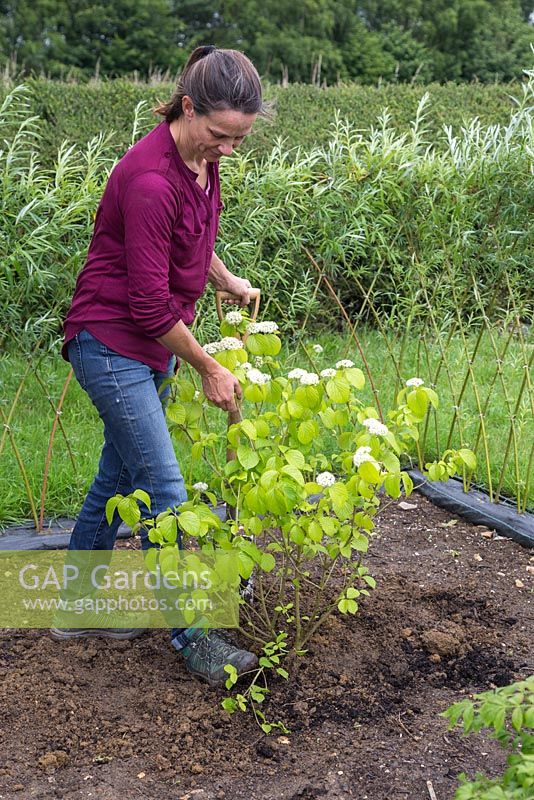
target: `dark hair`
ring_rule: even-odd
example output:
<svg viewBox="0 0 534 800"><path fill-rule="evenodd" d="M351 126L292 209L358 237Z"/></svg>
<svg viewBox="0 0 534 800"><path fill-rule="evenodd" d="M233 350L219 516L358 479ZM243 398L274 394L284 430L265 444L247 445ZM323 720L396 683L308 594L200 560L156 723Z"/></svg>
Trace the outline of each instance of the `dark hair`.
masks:
<svg viewBox="0 0 534 800"><path fill-rule="evenodd" d="M182 98L187 95L191 98L195 111L200 115L206 115L212 111L229 109L248 114L266 115L266 109L262 99L262 90L260 78L253 64L242 52L230 49L219 49L212 45L197 47L191 54L178 79L176 89L170 101L159 105L154 111L164 117L168 123L179 118L182 114Z"/></svg>

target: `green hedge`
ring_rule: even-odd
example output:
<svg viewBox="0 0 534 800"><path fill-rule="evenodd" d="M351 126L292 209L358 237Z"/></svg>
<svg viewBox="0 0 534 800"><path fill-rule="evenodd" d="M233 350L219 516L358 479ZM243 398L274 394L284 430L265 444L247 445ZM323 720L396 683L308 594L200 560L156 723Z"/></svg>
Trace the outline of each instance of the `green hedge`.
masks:
<svg viewBox="0 0 534 800"><path fill-rule="evenodd" d="M271 122L258 121L254 135L241 148L260 156L268 153L278 137L286 138L288 147L300 146L305 149L328 142L336 112L349 120L354 127L365 132L377 124L382 111L387 108L391 117L390 125L406 131L415 117L418 104L426 91L430 96L430 108L426 122L431 140L445 123L458 132L466 120L478 116L483 124L505 123L513 106L512 96L521 95L521 86L517 84L502 85L452 84L433 84L426 87L388 84L380 87L371 87L351 84L322 88L307 85L267 86L266 95L276 108L274 118ZM143 100L152 108L158 100L168 99L174 87L170 84L149 85L122 80L81 84L36 80L29 82L32 112L42 120L41 154L45 163L52 164L64 139L82 146L101 131L113 131L112 144L117 156L129 146L136 105ZM148 113L143 116L141 132L147 132L154 123L155 117ZM11 88L3 84L0 88L0 101Z"/></svg>
<svg viewBox="0 0 534 800"><path fill-rule="evenodd" d="M534 274L531 218L533 179L530 167L533 138L530 104L534 89L534 80L520 110L502 129L472 121L457 138L429 135L426 122L433 106L419 108L418 119L406 136L387 126L361 136L357 127L339 119L327 145L288 153L284 146L274 147L259 160L240 152L220 165L226 203L217 250L229 267L262 286L268 308L290 328L307 320L330 327L339 311L327 293L316 295L317 267L324 271L353 320L426 323L434 313L441 323L455 318L458 308L465 317L481 317L476 293L492 319L507 320L514 310L526 323L532 323ZM61 149L52 170L35 164L34 152L42 148L43 124L28 121L33 98L21 89L10 97L0 115L0 172L2 180L3 225L0 240L0 346L16 337L18 347L53 340L85 257L94 213L115 153L105 138L84 149ZM206 336L210 315L198 315ZM123 134L128 145L132 132ZM111 100L105 108L112 116Z"/></svg>

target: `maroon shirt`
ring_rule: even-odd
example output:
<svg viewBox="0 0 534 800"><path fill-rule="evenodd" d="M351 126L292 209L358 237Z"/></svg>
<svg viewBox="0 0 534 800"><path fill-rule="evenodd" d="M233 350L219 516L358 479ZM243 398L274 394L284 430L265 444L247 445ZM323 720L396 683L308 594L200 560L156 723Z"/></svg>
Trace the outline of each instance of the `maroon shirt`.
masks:
<svg viewBox="0 0 534 800"><path fill-rule="evenodd" d="M179 154L167 122L162 122L128 151L112 171L96 215L94 230L85 265L78 278L72 303L64 324L65 340L62 353L67 360L66 345L83 328L119 354L138 360L157 370L166 370L170 352L155 339L166 333L180 320L189 326L195 317L195 302L205 289L222 207L217 163L208 163L208 193L196 182L197 174L187 167Z"/></svg>

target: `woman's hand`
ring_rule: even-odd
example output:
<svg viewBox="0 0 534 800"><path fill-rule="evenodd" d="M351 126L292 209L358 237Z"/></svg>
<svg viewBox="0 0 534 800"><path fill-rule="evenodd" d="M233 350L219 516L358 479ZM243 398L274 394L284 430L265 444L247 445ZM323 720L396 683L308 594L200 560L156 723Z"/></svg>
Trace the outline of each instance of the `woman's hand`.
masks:
<svg viewBox="0 0 534 800"><path fill-rule="evenodd" d="M159 342L176 355L189 363L198 372L201 377L205 397L221 409L231 412L238 411L236 399L240 400L242 393L238 379L227 369L221 365L201 347L181 320L174 325L172 329L162 336L157 338Z"/></svg>
<svg viewBox="0 0 534 800"><path fill-rule="evenodd" d="M251 283L246 279L240 278L229 271L221 260L214 252L213 254L209 274L209 280L217 290L224 291L233 295L235 299L230 299L225 302L232 304L238 304L242 307L247 306L250 302L250 293Z"/></svg>
<svg viewBox="0 0 534 800"><path fill-rule="evenodd" d="M229 412L234 412L238 410L236 399L240 400L242 395L241 387L238 380L230 371L213 360L209 367L201 372L203 391L207 399L214 403L218 407Z"/></svg>
<svg viewBox="0 0 534 800"><path fill-rule="evenodd" d="M223 291L229 292L236 299L230 298L225 301L229 304L239 305L243 307L247 306L251 300L249 291L251 288L251 284L248 280L240 278L229 272L229 278Z"/></svg>

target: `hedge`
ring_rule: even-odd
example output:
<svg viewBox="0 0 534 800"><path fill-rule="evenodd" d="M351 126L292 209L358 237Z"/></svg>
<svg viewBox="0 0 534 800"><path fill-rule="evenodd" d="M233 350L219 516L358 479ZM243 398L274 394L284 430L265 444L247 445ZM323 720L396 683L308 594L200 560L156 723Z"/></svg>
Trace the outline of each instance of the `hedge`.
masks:
<svg viewBox="0 0 534 800"><path fill-rule="evenodd" d="M490 85L449 83L444 85L432 84L427 87L385 84L378 87L350 84L321 88L309 85L266 86L266 97L275 107L272 121L258 121L255 133L242 145L242 149L260 157L268 153L279 136L286 140L288 148L300 146L305 150L328 142L337 112L364 133L381 123L379 118L386 108L390 117L389 125L403 131L409 129L422 97L427 91L430 97L429 111L425 123L431 141L445 124L458 131L466 121L478 116L483 124L506 123L513 105L512 97L521 95L521 84L498 84ZM162 83L154 86L125 80L93 82L87 84L65 83L37 79L29 82L31 94L31 111L41 119L42 126L40 144L42 161L50 165L55 161L59 145L65 140L82 146L98 133L113 131L111 142L117 156L129 146L136 105L143 100L148 104L147 111L162 99L168 99L174 87L170 84ZM147 132L157 119L147 112L143 116L141 133ZM12 88L4 83L0 88L0 102Z"/></svg>

